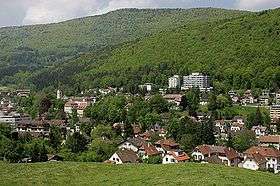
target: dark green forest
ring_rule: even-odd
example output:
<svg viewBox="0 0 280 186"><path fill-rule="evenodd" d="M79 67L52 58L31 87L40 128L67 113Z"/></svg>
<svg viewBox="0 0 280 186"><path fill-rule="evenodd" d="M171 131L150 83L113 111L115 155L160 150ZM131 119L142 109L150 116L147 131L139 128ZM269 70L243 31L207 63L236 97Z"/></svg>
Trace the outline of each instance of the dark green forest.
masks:
<svg viewBox="0 0 280 186"><path fill-rule="evenodd" d="M43 89L47 87L62 87L70 89L85 89L110 86L130 89L139 84L146 83L154 83L160 86L167 86L168 77L175 74L186 75L196 71L211 75L213 86L220 92L225 92L230 89L265 88L273 90L280 88L280 9L270 10L254 13L229 10L206 8L208 9L172 10L167 9L161 10L140 10L134 9L120 10L99 16L83 18L55 24L5 28L0 29L0 61L1 84L7 86L15 85L23 87L27 86L36 89Z"/></svg>

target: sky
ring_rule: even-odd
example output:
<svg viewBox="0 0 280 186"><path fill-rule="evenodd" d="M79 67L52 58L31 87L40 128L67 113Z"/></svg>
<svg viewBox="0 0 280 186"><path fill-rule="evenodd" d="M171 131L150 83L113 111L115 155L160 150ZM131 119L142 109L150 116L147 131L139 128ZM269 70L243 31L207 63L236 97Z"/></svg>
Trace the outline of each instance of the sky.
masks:
<svg viewBox="0 0 280 186"><path fill-rule="evenodd" d="M103 14L113 10L124 8L183 8L206 7L212 7L234 9L257 11L280 7L280 0L0 0L0 27L8 26L37 24L58 22L70 19L87 16Z"/></svg>

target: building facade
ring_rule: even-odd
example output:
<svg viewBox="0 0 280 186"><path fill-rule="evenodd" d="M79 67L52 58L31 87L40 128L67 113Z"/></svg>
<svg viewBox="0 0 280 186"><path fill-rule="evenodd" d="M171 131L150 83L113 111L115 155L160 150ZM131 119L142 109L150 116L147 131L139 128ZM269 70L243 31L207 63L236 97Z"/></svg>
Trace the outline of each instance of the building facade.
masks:
<svg viewBox="0 0 280 186"><path fill-rule="evenodd" d="M271 120L276 120L280 119L280 105L272 105L270 108L270 116Z"/></svg>
<svg viewBox="0 0 280 186"><path fill-rule="evenodd" d="M173 89L180 88L181 84L180 80L180 76L178 75L174 75L173 77L169 78L169 89Z"/></svg>
<svg viewBox="0 0 280 186"><path fill-rule="evenodd" d="M198 87L201 91L205 91L209 89L210 89L210 81L209 77L200 73L192 73L192 74L188 76L184 76L183 79L183 83L182 90L186 90L190 89L194 87Z"/></svg>

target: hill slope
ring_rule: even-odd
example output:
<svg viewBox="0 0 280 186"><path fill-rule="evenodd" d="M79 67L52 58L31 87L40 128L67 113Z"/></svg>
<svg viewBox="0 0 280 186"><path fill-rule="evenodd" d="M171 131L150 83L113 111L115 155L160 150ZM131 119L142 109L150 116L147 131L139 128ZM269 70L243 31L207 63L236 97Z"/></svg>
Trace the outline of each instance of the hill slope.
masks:
<svg viewBox="0 0 280 186"><path fill-rule="evenodd" d="M16 64L49 63L54 62L59 59L76 55L77 53L96 49L101 47L115 45L133 40L174 27L177 27L190 21L201 20L212 20L229 18L239 16L245 14L246 12L217 9L191 9L187 10L179 9L167 9L149 10L125 9L108 13L104 15L82 18L54 24L39 25L18 27L0 28L0 59L5 62Z"/></svg>
<svg viewBox="0 0 280 186"><path fill-rule="evenodd" d="M101 65L95 65L87 72L80 74L78 82L83 82L84 86L98 85L107 86L105 85L119 86L149 82L155 83L159 85L167 85L167 80L170 75L177 74L184 75L196 71L203 72L211 75L217 87L222 89L239 88L275 88L280 87L280 48L280 23L279 19L280 15L280 9L276 9L229 20L222 20L214 22L195 22L170 31L160 33L143 39L136 43L131 43L118 48L113 51L111 56L100 63Z"/></svg>
<svg viewBox="0 0 280 186"><path fill-rule="evenodd" d="M146 185L227 185L278 185L280 181L280 177L273 174L228 167L212 165L186 163L188 164L158 165L112 165L89 163L55 163L51 164L47 163L37 164L8 164L0 163L0 169L1 185L70 185Z"/></svg>

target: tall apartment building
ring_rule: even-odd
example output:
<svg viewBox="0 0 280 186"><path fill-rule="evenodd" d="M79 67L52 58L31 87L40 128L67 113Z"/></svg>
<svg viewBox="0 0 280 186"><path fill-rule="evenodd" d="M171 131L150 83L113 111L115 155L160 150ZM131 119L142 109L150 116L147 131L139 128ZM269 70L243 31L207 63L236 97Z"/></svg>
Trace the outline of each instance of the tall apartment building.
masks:
<svg viewBox="0 0 280 186"><path fill-rule="evenodd" d="M180 88L181 84L180 76L178 75L174 75L174 76L169 78L169 88L172 89Z"/></svg>
<svg viewBox="0 0 280 186"><path fill-rule="evenodd" d="M280 105L272 105L270 108L270 117L272 121L275 120L276 120L280 119Z"/></svg>
<svg viewBox="0 0 280 186"><path fill-rule="evenodd" d="M204 75L200 73L192 73L192 74L188 76L184 76L183 79L183 83L182 90L187 90L192 88L193 87L197 87L202 91L206 91L211 89L210 84L210 82L209 77Z"/></svg>

